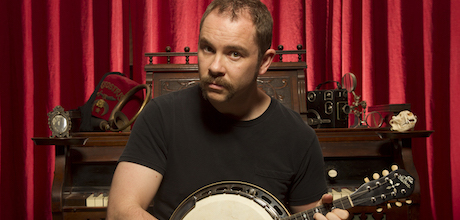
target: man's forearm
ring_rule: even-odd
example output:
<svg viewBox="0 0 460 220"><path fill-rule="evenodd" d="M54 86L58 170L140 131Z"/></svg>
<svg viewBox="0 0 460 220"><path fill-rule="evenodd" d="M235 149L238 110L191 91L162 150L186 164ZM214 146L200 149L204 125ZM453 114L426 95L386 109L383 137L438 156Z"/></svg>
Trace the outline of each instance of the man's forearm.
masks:
<svg viewBox="0 0 460 220"><path fill-rule="evenodd" d="M119 209L115 207L110 207L110 204L107 213L107 220L127 220L131 219L148 220L159 220L153 216L145 210L142 208L138 206L134 206L123 209Z"/></svg>

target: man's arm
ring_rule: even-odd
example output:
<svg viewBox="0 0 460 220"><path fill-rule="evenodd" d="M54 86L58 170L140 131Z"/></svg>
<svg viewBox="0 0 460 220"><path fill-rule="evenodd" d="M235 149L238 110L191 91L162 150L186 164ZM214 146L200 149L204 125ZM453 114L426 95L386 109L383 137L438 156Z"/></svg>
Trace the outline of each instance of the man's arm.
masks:
<svg viewBox="0 0 460 220"><path fill-rule="evenodd" d="M162 180L162 175L156 171L147 167L135 163L127 162L120 162L115 170L109 195L109 200L107 212L107 219L111 220L114 219L156 219L146 211L145 211L156 193Z"/></svg>
<svg viewBox="0 0 460 220"><path fill-rule="evenodd" d="M344 220L348 218L349 214L347 210L339 209L337 208L326 214L326 216L325 216L320 213L316 213L313 217L317 220ZM292 206L290 207L292 212L295 213L308 210L321 205L321 204L330 203L332 202L332 195L324 194L321 199L315 202L309 204L298 206Z"/></svg>

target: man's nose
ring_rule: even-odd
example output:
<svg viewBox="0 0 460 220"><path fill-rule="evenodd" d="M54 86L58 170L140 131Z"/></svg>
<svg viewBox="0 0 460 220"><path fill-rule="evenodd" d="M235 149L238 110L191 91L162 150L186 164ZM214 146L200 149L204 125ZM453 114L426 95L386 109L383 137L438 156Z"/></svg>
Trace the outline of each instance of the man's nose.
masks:
<svg viewBox="0 0 460 220"><path fill-rule="evenodd" d="M212 76L217 77L225 75L225 68L223 64L224 60L223 56L221 55L216 54L213 58L213 60L209 67L209 72Z"/></svg>

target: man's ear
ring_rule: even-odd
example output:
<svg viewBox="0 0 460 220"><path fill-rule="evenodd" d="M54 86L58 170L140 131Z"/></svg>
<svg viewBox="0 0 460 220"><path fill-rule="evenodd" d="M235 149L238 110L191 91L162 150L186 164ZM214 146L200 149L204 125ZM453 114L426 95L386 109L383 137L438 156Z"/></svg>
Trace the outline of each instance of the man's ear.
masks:
<svg viewBox="0 0 460 220"><path fill-rule="evenodd" d="M263 57L260 64L259 71L259 75L262 75L266 73L271 64L276 53L277 52L273 49L268 49L263 56Z"/></svg>

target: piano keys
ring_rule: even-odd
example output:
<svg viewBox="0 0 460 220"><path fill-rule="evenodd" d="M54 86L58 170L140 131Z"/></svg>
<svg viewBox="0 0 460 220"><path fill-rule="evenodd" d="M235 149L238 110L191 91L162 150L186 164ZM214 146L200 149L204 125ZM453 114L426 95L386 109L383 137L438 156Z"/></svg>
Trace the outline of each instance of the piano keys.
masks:
<svg viewBox="0 0 460 220"><path fill-rule="evenodd" d="M329 194L333 196L333 200L335 200L339 199L343 197L347 197L351 195L357 188L351 188L353 189L347 188L329 188L329 190L328 194Z"/></svg>
<svg viewBox="0 0 460 220"><path fill-rule="evenodd" d="M96 194L92 193L91 195L86 198L86 207L107 207L108 203L108 196L106 193L102 193Z"/></svg>
<svg viewBox="0 0 460 220"><path fill-rule="evenodd" d="M65 204L66 206L75 207L107 207L108 203L108 192L102 193L77 193L73 192L64 197Z"/></svg>

